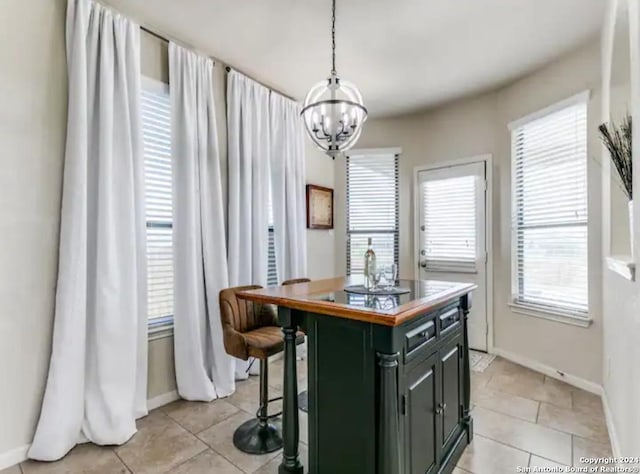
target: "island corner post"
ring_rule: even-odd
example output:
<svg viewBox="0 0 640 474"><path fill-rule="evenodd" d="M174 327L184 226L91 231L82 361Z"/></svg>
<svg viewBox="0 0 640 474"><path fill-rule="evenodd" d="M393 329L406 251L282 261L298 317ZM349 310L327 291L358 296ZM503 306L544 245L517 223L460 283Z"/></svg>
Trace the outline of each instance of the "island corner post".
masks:
<svg viewBox="0 0 640 474"><path fill-rule="evenodd" d="M240 298L278 305L278 319L284 335L283 432L284 444L279 474L310 472L314 474L349 474L356 472L379 474L449 473L473 436L473 422L470 413L470 367L468 353L467 319L474 285L451 283L448 289L421 297L417 294L391 311L353 307L328 297L342 291L349 278L339 278L297 285L285 289L274 287L246 292ZM308 336L308 434L309 466L303 466L300 457L300 429L295 335L300 327Z"/></svg>

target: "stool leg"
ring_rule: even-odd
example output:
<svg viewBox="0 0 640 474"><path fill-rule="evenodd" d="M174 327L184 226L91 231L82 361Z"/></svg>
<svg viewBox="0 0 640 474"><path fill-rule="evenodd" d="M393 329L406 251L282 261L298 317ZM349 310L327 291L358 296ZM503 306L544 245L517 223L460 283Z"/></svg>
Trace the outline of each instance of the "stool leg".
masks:
<svg viewBox="0 0 640 474"><path fill-rule="evenodd" d="M268 414L268 361L260 359L260 407L257 415L257 419L252 419L244 423L234 432L233 441L234 445L240 450L249 454L263 454L273 452L281 448L283 444L281 425L281 421L276 418L269 421Z"/></svg>
<svg viewBox="0 0 640 474"><path fill-rule="evenodd" d="M268 403L269 399L268 392L268 363L267 359L261 359L260 362L260 407L258 418L262 425L266 425L268 420Z"/></svg>

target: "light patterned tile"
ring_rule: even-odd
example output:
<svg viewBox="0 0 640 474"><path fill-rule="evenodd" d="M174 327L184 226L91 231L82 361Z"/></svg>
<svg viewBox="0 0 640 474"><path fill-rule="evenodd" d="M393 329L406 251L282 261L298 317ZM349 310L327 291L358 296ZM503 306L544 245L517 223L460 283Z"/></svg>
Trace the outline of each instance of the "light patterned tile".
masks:
<svg viewBox="0 0 640 474"><path fill-rule="evenodd" d="M533 467L537 468L544 469L544 471L537 471L540 472L564 472L562 471L557 471L554 469L566 469L568 466L561 464L555 462L547 459L532 455L529 463L529 467Z"/></svg>
<svg viewBox="0 0 640 474"><path fill-rule="evenodd" d="M607 464L599 463L593 464L586 462L585 458L608 458L613 456L611 446L609 442L605 442L582 438L577 436L573 436L573 466L588 466L592 467L597 466L604 466Z"/></svg>
<svg viewBox="0 0 640 474"><path fill-rule="evenodd" d="M494 390L484 387L472 392L472 400L473 404L481 407L490 409L504 414L523 419L535 423L537 416L539 406L539 402L533 400L508 393Z"/></svg>
<svg viewBox="0 0 640 474"><path fill-rule="evenodd" d="M543 378L533 378L521 375L498 374L493 376L487 386L490 389L503 392L537 401L549 403L565 408L571 408L572 402L570 391L553 383L545 383Z"/></svg>
<svg viewBox="0 0 640 474"><path fill-rule="evenodd" d="M19 465L16 465L2 470L1 469L0 474L22 474L22 472Z"/></svg>
<svg viewBox="0 0 640 474"><path fill-rule="evenodd" d="M568 433L602 442L608 442L608 432L604 418L599 413L595 412L575 411L573 410L560 408L554 405L542 403L540 409L538 421L539 424Z"/></svg>
<svg viewBox="0 0 640 474"><path fill-rule="evenodd" d="M255 415L259 407L259 384L257 380L249 379L251 380L236 383L236 392L232 395L223 400L248 413ZM282 410L282 400L269 403L269 413L276 413ZM270 386L269 389L269 399L277 398L282 395L280 391Z"/></svg>
<svg viewBox="0 0 640 474"><path fill-rule="evenodd" d="M171 474L244 474L242 471L220 455L211 450L207 450L179 466L171 471Z"/></svg>
<svg viewBox="0 0 640 474"><path fill-rule="evenodd" d="M244 422L255 417L247 413L241 411L218 424L198 434L198 437L215 451L244 471L251 474L279 455L280 451L262 455L254 455L243 453L234 446L233 441L233 435L236 429Z"/></svg>
<svg viewBox="0 0 640 474"><path fill-rule="evenodd" d="M474 421L474 427L477 434L551 460L567 465L571 463L571 435L553 429L479 407L475 407L472 414Z"/></svg>
<svg viewBox="0 0 640 474"><path fill-rule="evenodd" d="M222 398L208 403L202 402L193 402L180 400L163 407L163 411L183 427L192 433L196 434L223 420L236 413L239 409Z"/></svg>
<svg viewBox="0 0 640 474"><path fill-rule="evenodd" d="M111 448L98 446L88 443L76 447L61 460L54 462L39 462L30 460L22 463L21 466L23 474L74 474L78 473L89 474L124 474L129 472L125 466L116 455Z"/></svg>
<svg viewBox="0 0 640 474"><path fill-rule="evenodd" d="M458 462L458 467L476 474L512 474L516 472L517 467L527 467L529 459L529 453L478 435L476 435L470 445L466 448Z"/></svg>
<svg viewBox="0 0 640 474"><path fill-rule="evenodd" d="M116 453L134 474L161 473L167 472L207 449L206 445L167 416L161 413L155 413L144 418L138 422L139 432L126 444L116 448Z"/></svg>
<svg viewBox="0 0 640 474"><path fill-rule="evenodd" d="M600 396L576 388L572 393L572 407L574 411L582 413L587 413L598 416L605 420L603 404Z"/></svg>
<svg viewBox="0 0 640 474"><path fill-rule="evenodd" d="M486 387L492 376L486 372L477 372L471 371L471 377L470 375L471 385L471 392L473 397L474 390L475 391Z"/></svg>
<svg viewBox="0 0 640 474"><path fill-rule="evenodd" d="M538 381L542 383L544 382L544 375L531 369L522 366L506 360L500 357L497 357L484 372L489 376L500 375L517 376Z"/></svg>

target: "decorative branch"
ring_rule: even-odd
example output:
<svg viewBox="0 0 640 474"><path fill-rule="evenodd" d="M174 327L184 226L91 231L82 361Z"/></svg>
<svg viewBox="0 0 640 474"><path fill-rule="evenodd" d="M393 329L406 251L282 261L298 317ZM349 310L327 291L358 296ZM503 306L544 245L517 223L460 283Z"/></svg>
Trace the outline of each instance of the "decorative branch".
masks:
<svg viewBox="0 0 640 474"><path fill-rule="evenodd" d="M633 197L632 180L632 120L631 115L627 114L618 128L613 122L610 126L604 123L599 126L600 138L608 150L612 161L615 166L624 188L625 193L630 201Z"/></svg>

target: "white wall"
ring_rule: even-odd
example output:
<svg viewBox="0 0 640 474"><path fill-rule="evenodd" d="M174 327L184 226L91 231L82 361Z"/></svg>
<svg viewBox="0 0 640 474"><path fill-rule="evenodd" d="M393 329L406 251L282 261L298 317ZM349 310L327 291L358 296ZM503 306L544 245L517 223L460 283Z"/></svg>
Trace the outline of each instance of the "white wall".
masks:
<svg viewBox="0 0 640 474"><path fill-rule="evenodd" d="M329 278L345 274L343 272L336 272L335 261L335 235L333 230L307 229L308 277L313 279ZM328 156L314 146L310 140L305 137L306 169L306 183L318 185L334 189L335 183L335 172L334 161Z"/></svg>
<svg viewBox="0 0 640 474"><path fill-rule="evenodd" d="M368 121L357 146L363 148L400 146L403 151L400 161L400 272L403 277L414 277L412 188L413 168L419 165L442 162L489 153L493 155L494 164L493 225L494 275L494 343L496 348L576 377L593 384L601 384L602 330L601 303L601 235L600 178L601 170L598 153L600 149L596 129L600 115L599 93L600 77L599 41L594 41L510 85L493 92L457 101L422 114ZM589 127L589 270L590 314L594 322L588 329L513 313L508 305L511 293L510 216L510 136L507 123L586 89L593 91L588 105ZM336 271L344 272L345 241L344 216L344 158L336 174L336 192L339 200L336 233Z"/></svg>
<svg viewBox="0 0 640 474"><path fill-rule="evenodd" d="M0 206L2 210L0 258L0 399L0 454L30 443L37 418L48 368L57 268L57 256L63 156L66 124L66 74L64 42L65 0L3 0L0 17L0 141L2 145L0 173Z"/></svg>
<svg viewBox="0 0 640 474"><path fill-rule="evenodd" d="M603 346L604 390L610 418L610 431L614 448L614 456L637 456L640 452L640 282L627 280L618 274L605 269L603 279L604 342ZM629 27L631 39L630 57L631 97L631 111L634 121L633 137L638 137L640 132L638 121L640 110L640 27L640 8L638 0L629 0ZM624 17L625 0L609 1L609 12L603 35L603 54L602 65L603 89L607 91L612 80L611 95L613 96L618 88L611 70L617 67L614 58L614 51L619 47L614 41L626 40L617 36L617 24ZM640 255L640 204L637 197L634 201L634 237L635 255ZM637 158L640 154L640 140L635 139L633 147L634 165L634 190L640 189L640 179ZM610 109L613 114L616 99L604 93L602 120L608 120ZM606 214L611 211L611 196L605 192L603 199L604 220L609 223L614 217ZM605 241L610 231L605 226L603 233ZM604 246L603 258L608 257L608 247ZM622 11L616 13L617 4Z"/></svg>

